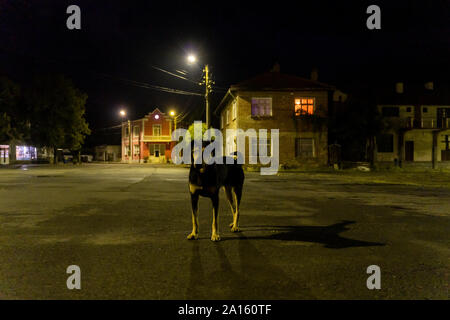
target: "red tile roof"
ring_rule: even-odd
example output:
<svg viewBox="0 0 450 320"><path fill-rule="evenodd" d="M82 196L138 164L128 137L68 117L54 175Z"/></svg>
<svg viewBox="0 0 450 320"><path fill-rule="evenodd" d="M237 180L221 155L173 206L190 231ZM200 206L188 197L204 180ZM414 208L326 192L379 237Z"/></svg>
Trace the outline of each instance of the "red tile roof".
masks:
<svg viewBox="0 0 450 320"><path fill-rule="evenodd" d="M230 90L247 90L251 89L258 90L283 90L283 91L292 89L309 90L307 89L318 90L332 90L335 88L330 85L316 81L295 76L281 73L277 72L266 72L250 79L231 86Z"/></svg>
<svg viewBox="0 0 450 320"><path fill-rule="evenodd" d="M327 84L312 80L282 73L275 71L267 72L256 76L248 80L243 81L237 84L232 85L224 97L215 110L214 114L220 111L224 104L230 96L231 91L247 90L252 91L289 91L312 90L335 90L335 87Z"/></svg>

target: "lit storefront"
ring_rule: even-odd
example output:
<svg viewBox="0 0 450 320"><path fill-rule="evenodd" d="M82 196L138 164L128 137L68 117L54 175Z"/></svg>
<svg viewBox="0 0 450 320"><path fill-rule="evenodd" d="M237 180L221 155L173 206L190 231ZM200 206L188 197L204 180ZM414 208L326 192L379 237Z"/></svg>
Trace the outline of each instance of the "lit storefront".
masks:
<svg viewBox="0 0 450 320"><path fill-rule="evenodd" d="M9 145L0 145L0 165L2 165L9 164Z"/></svg>
<svg viewBox="0 0 450 320"><path fill-rule="evenodd" d="M17 161L21 161L36 160L37 158L37 150L35 147L27 146L16 146L16 159Z"/></svg>

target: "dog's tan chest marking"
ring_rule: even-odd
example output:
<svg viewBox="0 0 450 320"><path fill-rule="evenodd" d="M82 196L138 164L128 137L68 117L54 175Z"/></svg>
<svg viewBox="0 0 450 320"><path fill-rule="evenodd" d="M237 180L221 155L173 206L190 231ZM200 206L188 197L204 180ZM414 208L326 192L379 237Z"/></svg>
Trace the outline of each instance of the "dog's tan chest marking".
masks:
<svg viewBox="0 0 450 320"><path fill-rule="evenodd" d="M203 188L204 187L200 186L189 183L189 187L190 193L194 194L192 193L194 193L198 190L202 190Z"/></svg>

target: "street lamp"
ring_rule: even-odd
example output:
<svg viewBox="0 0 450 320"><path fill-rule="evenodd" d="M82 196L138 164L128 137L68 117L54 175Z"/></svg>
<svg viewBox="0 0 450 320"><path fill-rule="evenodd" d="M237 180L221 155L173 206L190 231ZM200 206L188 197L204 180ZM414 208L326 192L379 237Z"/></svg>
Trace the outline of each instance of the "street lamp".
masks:
<svg viewBox="0 0 450 320"><path fill-rule="evenodd" d="M210 126L210 122L209 101L209 96L212 90L212 84L214 84L210 76L209 66L207 63L203 69L203 71L205 75L202 82L199 84L204 84L205 86L205 101L206 125L208 129ZM195 63L197 60L196 56L190 53L187 57L188 63L191 64Z"/></svg>
<svg viewBox="0 0 450 320"><path fill-rule="evenodd" d="M197 60L195 55L191 54L189 54L187 58L188 62L188 63L192 64L196 62L196 60Z"/></svg>
<svg viewBox="0 0 450 320"><path fill-rule="evenodd" d="M176 112L173 110L172 109L169 113L170 115L174 120L174 132L176 129L177 123L177 119L178 117L176 116Z"/></svg>
<svg viewBox="0 0 450 320"><path fill-rule="evenodd" d="M131 163L132 148L132 144L131 127L131 123L129 119L127 119L128 130L129 142L128 155L127 153L128 158L128 162ZM125 118L127 114L125 110L123 109L121 109L119 113L120 115L123 119Z"/></svg>

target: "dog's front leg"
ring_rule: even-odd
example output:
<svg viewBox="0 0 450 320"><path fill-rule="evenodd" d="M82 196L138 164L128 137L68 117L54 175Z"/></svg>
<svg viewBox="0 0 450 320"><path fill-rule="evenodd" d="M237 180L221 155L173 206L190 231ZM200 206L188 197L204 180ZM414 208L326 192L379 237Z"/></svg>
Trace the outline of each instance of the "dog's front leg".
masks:
<svg viewBox="0 0 450 320"><path fill-rule="evenodd" d="M197 240L198 238L198 205L199 195L194 193L193 195L191 192L191 196L192 216L192 220L193 228L192 233L187 236L188 241L189 240Z"/></svg>
<svg viewBox="0 0 450 320"><path fill-rule="evenodd" d="M213 214L212 231L211 240L214 241L220 241L220 239L218 227L219 199L219 196L217 192L211 199L212 200L213 208Z"/></svg>

